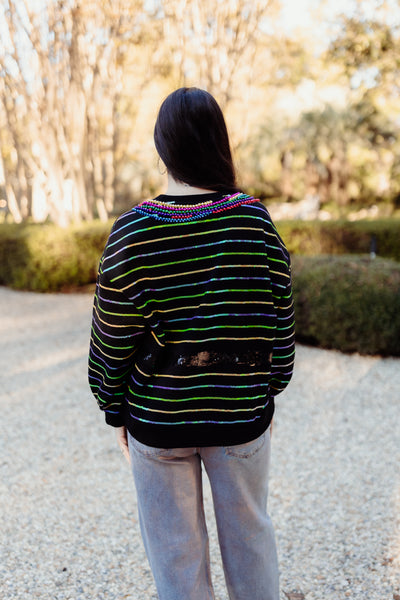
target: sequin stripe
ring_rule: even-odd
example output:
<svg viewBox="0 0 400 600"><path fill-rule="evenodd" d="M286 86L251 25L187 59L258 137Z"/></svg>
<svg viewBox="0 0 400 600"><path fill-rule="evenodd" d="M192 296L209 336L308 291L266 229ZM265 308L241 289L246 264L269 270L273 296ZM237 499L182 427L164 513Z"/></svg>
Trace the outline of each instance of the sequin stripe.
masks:
<svg viewBox="0 0 400 600"><path fill-rule="evenodd" d="M149 318L156 314L156 315L160 314L164 314L174 312L180 313L184 310L188 310L199 309L199 304L193 304L195 305L190 305L168 309L160 309L158 308L153 310L148 316ZM235 302L234 305L249 305L253 304L262 305L273 305L273 302L253 301L244 301L242 302ZM223 302L209 303L201 303L200 306L203 307L211 307L221 305L225 305L226 303L224 300ZM166 299L165 302L169 302L169 299Z"/></svg>
<svg viewBox="0 0 400 600"><path fill-rule="evenodd" d="M96 362L97 360L101 361L102 365L100 365L106 369L104 370L114 371L125 367L124 366L123 364L113 365L114 358L112 358L108 363L103 356L99 354L95 351L93 351L90 356L89 358L89 362L93 362L95 364L100 364ZM130 364L130 362L128 359L125 366L128 368Z"/></svg>
<svg viewBox="0 0 400 600"><path fill-rule="evenodd" d="M183 405L184 403L204 401L208 400L213 401L217 401L229 403L229 402L233 403L241 401L258 401L261 399L265 399L265 389L263 393L251 396L247 394L241 397L232 397L231 393L229 396L199 396L180 398L161 398L159 395L155 396L150 396L147 394L141 394L134 390L128 385L127 388L131 395L135 398L141 398L148 401L152 401L161 403L161 405L172 404L179 404ZM224 410L223 408L219 408L220 412ZM231 390L235 389L232 385Z"/></svg>
<svg viewBox="0 0 400 600"><path fill-rule="evenodd" d="M211 384L199 384L191 386L169 386L153 384L149 384L148 382L143 383L139 382L132 374L131 378L136 387L147 387L151 389L157 390L157 389L169 391L179 392L197 389L209 389ZM245 385L229 384L226 385L222 384L213 384L212 387L214 389L227 389L231 390L244 389L259 388L263 385L259 383L253 384L243 384ZM246 400L248 400L248 396L246 396ZM264 387L268 387L265 384ZM232 398L230 395L230 401ZM233 400L236 402L236 398Z"/></svg>
<svg viewBox="0 0 400 600"><path fill-rule="evenodd" d="M235 312L237 313L217 313L210 315L196 315L192 317L186 318L188 317L183 317L175 319L168 319L167 323L169 324L173 323L182 322L180 321L189 322L199 320L214 319L222 317L237 317L241 318L248 317L262 317L275 318L276 314L258 313L241 313Z"/></svg>
<svg viewBox="0 0 400 600"><path fill-rule="evenodd" d="M159 374L157 373L152 374L146 373L139 368L137 364L135 364L135 368L142 376L150 378L159 378L182 379L191 379L201 377L238 377L242 378L246 377L261 376L269 375L271 371L265 371L246 373L234 373L230 372L226 373L220 372L210 372L200 373L181 375L176 375L163 373Z"/></svg>
<svg viewBox="0 0 400 600"><path fill-rule="evenodd" d="M201 342L201 343L205 342L214 341L238 341L238 337L223 337L222 336L218 337L201 339L181 339L173 341L174 340L169 340L168 344L174 344L193 343L195 344ZM273 342L275 338L262 337L258 336L259 337L239 337L240 341L246 341L259 340Z"/></svg>
<svg viewBox="0 0 400 600"><path fill-rule="evenodd" d="M97 381L104 390L105 386L111 390L115 390L121 387L121 383L120 382L115 384L107 383L106 380L111 379L104 374L93 369L91 370L90 379L93 381ZM113 392L107 392L108 395L112 395L115 393ZM95 373L101 377L98 377L92 374Z"/></svg>
<svg viewBox="0 0 400 600"><path fill-rule="evenodd" d="M232 232L235 231L260 231L260 227L251 227L234 226L230 227L215 229L211 229L204 231L197 231L193 233L181 233L178 235L169 236L165 235L157 238L143 239L133 243L127 244L119 248L112 254L107 254L107 256L103 257L103 262L108 261L118 254L136 246L142 247L147 244L157 244L161 242L165 243L174 240L178 240L194 238L198 239L201 236L207 236L214 233L220 233L226 231ZM108 249L115 245L123 243L128 238L132 237L132 231L128 235L122 236L112 244L108 244ZM164 224L160 225L152 225L152 231L161 229L165 232L169 228L174 226L174 224ZM227 217L219 217L219 222L226 219L234 219L238 218L243 219L243 215L239 217L233 216ZM141 234L148 231L148 226L147 228L135 230L135 235ZM245 218L260 221L259 217L254 217L249 215ZM208 219L208 223L216 221L214 219ZM274 246L269 246L278 250L280 249ZM275 238L275 234L269 234Z"/></svg>
<svg viewBox="0 0 400 600"><path fill-rule="evenodd" d="M275 325L264 325L256 324L238 325L234 324L230 325L223 323L214 326L204 327L191 327L183 329L168 329L168 321L166 324L166 333L181 333L194 332L209 331L218 329L222 330L233 329L248 329L246 330L255 329L268 329L273 330L276 328Z"/></svg>
<svg viewBox="0 0 400 600"><path fill-rule="evenodd" d="M248 413L257 411L265 408L268 403L249 408L224 409L214 408L203 408L191 409L169 410L162 410L146 407L142 405L131 402L128 402L130 406L132 406L143 411L170 415L170 414L193 413L191 414L206 412L208 413L213 412L224 414L225 413Z"/></svg>
<svg viewBox="0 0 400 600"><path fill-rule="evenodd" d="M101 371L97 370L93 365L92 370L91 368L92 373L96 373L101 376L102 380L102 381L106 386L105 379L106 376L108 380L120 380L120 375L113 376L109 375L108 376L107 368L103 365L91 359L90 358L90 363L97 366ZM129 375L129 368L127 368L125 375Z"/></svg>
<svg viewBox="0 0 400 600"><path fill-rule="evenodd" d="M125 338L130 339L133 335L137 335L138 332L134 333L130 332L125 335L117 334L119 335L113 335L109 333L108 333L103 329L100 326L95 320L93 323L93 328L96 328L101 335L108 338L112 338L120 340ZM138 329L143 329L144 331L145 325L141 326L131 326L131 328ZM128 330L130 328L129 326L124 329Z"/></svg>
<svg viewBox="0 0 400 600"><path fill-rule="evenodd" d="M223 258L232 256L236 257L249 256L258 256L265 257L265 252L219 252L219 253L189 258L161 263L157 265L158 270L165 267L177 266L183 264L209 260L217 258ZM154 269L154 265L150 264L148 265L141 265L113 277L110 276L110 281L113 283L119 279L123 278L137 271L142 271L146 269ZM256 267L265 267L262 263L261 265L253 265ZM112 265L109 270L114 269L116 265ZM169 275L164 276L169 278ZM271 271L273 273L277 272Z"/></svg>
<svg viewBox="0 0 400 600"><path fill-rule="evenodd" d="M101 313L113 316L121 316L125 318L129 317L129 318L133 317L137 318L141 318L143 316L137 313L120 313L112 311L107 311L100 306L98 303L95 307L96 311L100 311ZM123 325L124 327L127 325ZM104 301L103 298L102 301Z"/></svg>
<svg viewBox="0 0 400 600"><path fill-rule="evenodd" d="M217 229L191 233L180 233L179 235L169 236L165 235L159 238L144 240L129 244L118 250L113 254L108 255L102 260L106 261L125 249L138 245L151 244L161 242L169 241L173 239L178 239L194 237L198 238L198 236L203 235L231 230L231 226L224 229ZM238 219L243 220L243 215L237 215L219 216L214 218L206 219L204 223L214 223L218 220L218 224L226 220ZM162 230L163 234L171 228L174 228L175 223L163 223L159 225L152 225L151 229L154 231ZM116 241L111 244L108 244L108 248L119 244L132 237L132 231L124 236L120 236ZM246 215L246 219L251 219L262 224L262 220L260 216L256 215ZM148 225L144 228L135 230L135 235L136 235L148 232L149 228ZM235 230L251 230L258 231L260 228L242 227L234 227ZM276 239L276 233L265 231L266 235ZM247 205L251 208L257 208L253 205ZM133 211L136 211L138 207L134 207ZM279 249L279 245L275 248Z"/></svg>
<svg viewBox="0 0 400 600"><path fill-rule="evenodd" d="M102 272L105 273L119 267L124 264L129 262L136 261L143 258L148 259L152 257L159 257L164 254L169 255L180 252L187 253L193 250L197 250L204 249L209 247L222 246L226 245L226 240L219 241L215 241L208 243L189 246L185 246L180 248L169 248L165 250L160 250L140 254L136 253L118 262L114 262L111 266L104 268ZM243 239L235 239L233 243L245 243L249 240ZM252 244L264 244L263 240L254 240ZM271 260L284 263L285 261L271 258ZM163 266L166 264L173 264L171 263L167 263L158 266ZM215 257L212 254L210 258ZM125 246L122 251L126 250ZM200 259L192 259L196 261ZM150 267L142 267L146 269Z"/></svg>
<svg viewBox="0 0 400 600"><path fill-rule="evenodd" d="M265 281L265 277L243 277L212 277L208 279L198 281L196 284L197 286L204 285L208 286L213 283L219 283L223 281ZM176 285L171 286L164 286L159 288L159 292L165 293L168 290L172 290L176 291L178 289ZM179 287L180 290L188 287L193 289L193 282L185 284L181 284ZM130 299L132 302L137 299L138 295L130 297ZM141 308L153 301L149 300L143 304ZM263 291L265 292L271 293L272 290L269 288ZM251 290L246 290L247 294L253 291ZM225 289L220 291L226 291ZM243 290L238 290L241 292Z"/></svg>
<svg viewBox="0 0 400 600"><path fill-rule="evenodd" d="M233 420L226 421L224 420L204 420L182 421L154 421L142 418L137 416L130 412L130 416L135 420L141 422L149 424L158 425L173 425L171 426L180 425L188 425L211 424L215 424L222 425L227 424L229 425L243 423L248 423L253 422L260 418L263 415L258 415L251 419Z"/></svg>
<svg viewBox="0 0 400 600"><path fill-rule="evenodd" d="M225 269L231 268L232 269L241 268L241 269L245 268L252 269L256 267L264 267L264 265L248 264L231 264L229 265L219 265L203 269L193 270L194 271L179 272L170 274L162 275L151 277L143 277L132 282L125 286L120 288L120 291L124 292L130 288L139 284L145 281L155 281L163 279L181 278L188 275L195 275L201 273L209 272L224 268ZM113 282L116 278L110 280ZM122 277L123 275L119 276Z"/></svg>
<svg viewBox="0 0 400 600"><path fill-rule="evenodd" d="M94 311L96 315L96 319L98 320L109 327L118 328L122 329L126 327L126 324L116 324L110 323L100 317L98 309L96 305L94 305ZM115 313L109 313L111 314L115 316Z"/></svg>
<svg viewBox="0 0 400 600"><path fill-rule="evenodd" d="M130 344L126 346L115 346L105 343L103 339L94 331L94 326L92 326L92 337L95 348L96 346L101 352L101 347L97 346L97 345L94 340L94 338L103 346L112 350L118 350L116 351L127 350L132 350L133 344L133 342ZM135 334L130 335L131 342L134 336L139 335L143 332L139 332ZM115 357L115 360L123 358L121 357ZM104 351L103 353L105 357L106 356L107 356ZM109 356L110 358L114 358L113 356ZM127 358L129 357L124 357Z"/></svg>
<svg viewBox="0 0 400 600"><path fill-rule="evenodd" d="M195 298L203 298L205 293L201 292L196 294L185 294L177 296L146 301L143 305L137 306L140 310L144 309L148 304L157 304L175 301L178 300L185 300ZM256 304L265 305L273 305L273 301L249 300L240 301L233 300L228 303L234 305ZM208 292L208 296L223 293L238 293L243 294L243 290L234 288L226 288L224 289L215 290ZM194 305L182 306L179 305L174 308L166 310L156 309L154 311L162 313L178 310L197 308L198 304ZM246 290L246 293L251 294L255 293L270 294L272 290L268 289L253 289L255 288ZM221 300L223 301L207 303L203 302L200 304L204 307L212 307L220 305L227 305L227 300ZM202 282L195 284L200 286Z"/></svg>
<svg viewBox="0 0 400 600"><path fill-rule="evenodd" d="M122 361L130 359L135 353L136 349L132 352L125 356L123 356L119 357L114 355L106 354L103 350L99 345L95 343L95 342L92 336L90 340L90 341L92 349L96 349L102 356L113 361ZM119 365L120 369L121 365Z"/></svg>

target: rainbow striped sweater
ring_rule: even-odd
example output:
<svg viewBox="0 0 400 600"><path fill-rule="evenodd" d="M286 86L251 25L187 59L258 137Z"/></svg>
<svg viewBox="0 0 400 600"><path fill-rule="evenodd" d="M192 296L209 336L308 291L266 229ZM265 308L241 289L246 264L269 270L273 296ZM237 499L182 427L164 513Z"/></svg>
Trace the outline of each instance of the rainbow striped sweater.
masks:
<svg viewBox="0 0 400 600"><path fill-rule="evenodd" d="M140 204L117 219L111 232L100 263L94 302L89 361L89 383L108 424L115 426L125 425L133 436L144 444L157 447L192 447L241 444L258 437L269 426L274 410L274 397L286 387L291 377L294 359L294 318L289 255L264 205L246 194L227 195L210 193L199 196L161 196Z"/></svg>

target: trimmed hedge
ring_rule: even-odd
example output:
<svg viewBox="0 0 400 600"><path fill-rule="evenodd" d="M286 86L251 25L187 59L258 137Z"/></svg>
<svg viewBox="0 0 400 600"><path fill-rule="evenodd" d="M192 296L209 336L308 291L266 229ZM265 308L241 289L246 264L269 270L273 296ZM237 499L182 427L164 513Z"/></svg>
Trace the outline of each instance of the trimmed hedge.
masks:
<svg viewBox="0 0 400 600"><path fill-rule="evenodd" d="M375 239L376 249L376 254L381 257L394 259L400 262L400 219L382 219L374 221L359 221L355 222L341 221L277 221L277 228L291 254L298 254L315 256L323 254L369 254L371 249L371 241Z"/></svg>
<svg viewBox="0 0 400 600"><path fill-rule="evenodd" d="M393 231L387 223L347 224L343 231L334 223L296 223L287 230L278 223L278 229L292 253L297 339L306 343L347 352L400 356L400 263L380 257L370 260L367 245L365 255L297 256L292 244L297 243L302 250L316 250L316 239L322 240L319 249L329 244L330 252L342 253L351 238L355 249L360 247L363 237L371 231L381 231L382 238L378 239L378 254L381 242L386 239L387 252L397 256L398 238L395 243ZM93 222L63 230L51 224L39 225L29 224L20 225L0 224L0 283L14 288L44 292L66 291L95 282L100 257L112 225L111 221L107 223ZM354 234L354 238L348 237L348 224ZM392 239L393 249L388 243Z"/></svg>
<svg viewBox="0 0 400 600"><path fill-rule="evenodd" d="M373 261L367 257L353 256L334 256L304 257L294 256L293 261L293 284L295 303L297 340L324 348L336 349L345 352L358 352L362 354L374 354L400 356L400 264L390 260L377 258Z"/></svg>
<svg viewBox="0 0 400 600"><path fill-rule="evenodd" d="M49 224L0 224L0 284L6 285L19 289L28 289L38 291L56 291L88 284L95 280L98 263L113 222L104 223L97 221L65 229ZM341 222L322 222L282 221L277 223L279 231L292 255L348 254L352 253L369 255L372 235L376 238L377 256L391 258L400 262L400 220L380 220L379 221Z"/></svg>
<svg viewBox="0 0 400 600"><path fill-rule="evenodd" d="M13 288L45 292L64 291L71 287L79 287L95 281L100 257L110 231L111 223L94 222L64 229L48 224L24 224L20 225L6 224L0 224L0 284L9 286Z"/></svg>

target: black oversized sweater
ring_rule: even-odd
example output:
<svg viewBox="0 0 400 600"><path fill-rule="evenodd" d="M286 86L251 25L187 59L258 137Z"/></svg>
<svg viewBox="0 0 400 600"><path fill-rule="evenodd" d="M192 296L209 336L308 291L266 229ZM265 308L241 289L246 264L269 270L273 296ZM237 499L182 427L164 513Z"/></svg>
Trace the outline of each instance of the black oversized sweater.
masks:
<svg viewBox="0 0 400 600"><path fill-rule="evenodd" d="M162 196L142 203L117 219L111 232L100 263L94 303L89 362L89 380L91 388L110 425L127 427L131 434L142 443L157 447L192 447L241 444L256 438L269 426L274 410L274 397L285 388L291 377L294 358L294 322L289 255L264 206L258 201L243 194L229 195L211 193L198 196Z"/></svg>

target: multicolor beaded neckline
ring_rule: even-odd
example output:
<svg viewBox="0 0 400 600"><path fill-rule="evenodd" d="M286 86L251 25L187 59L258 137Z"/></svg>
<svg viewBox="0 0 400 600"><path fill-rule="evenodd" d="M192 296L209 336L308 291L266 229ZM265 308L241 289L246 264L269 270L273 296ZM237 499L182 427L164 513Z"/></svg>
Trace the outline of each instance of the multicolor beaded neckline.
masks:
<svg viewBox="0 0 400 600"><path fill-rule="evenodd" d="M217 200L210 200L196 204L173 204L166 202L162 202L156 199L152 200L147 200L135 207L135 211L147 216L150 216L158 220L171 223L180 222L186 222L200 219L211 215L229 210L241 205L258 202L258 199L243 193L238 193L231 195L227 195Z"/></svg>

